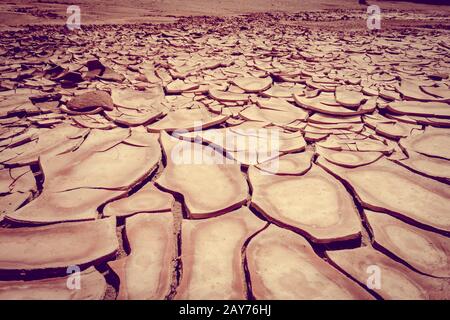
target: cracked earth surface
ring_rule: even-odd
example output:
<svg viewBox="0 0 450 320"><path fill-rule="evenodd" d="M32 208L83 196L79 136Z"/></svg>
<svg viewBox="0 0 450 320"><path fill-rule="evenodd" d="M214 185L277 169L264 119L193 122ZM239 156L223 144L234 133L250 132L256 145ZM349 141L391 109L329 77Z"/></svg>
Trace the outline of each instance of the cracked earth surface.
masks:
<svg viewBox="0 0 450 320"><path fill-rule="evenodd" d="M160 25L83 26L83 31L71 32L59 26L27 26L21 30L1 31L0 45L0 299L450 299L450 49L447 29L401 28L387 32L312 30L287 23L275 26L269 15L255 14L242 17L212 18L180 18L176 23ZM239 151L250 151L250 146L225 143L223 136L245 136L248 129L269 129L277 132L280 144L272 158L258 151L252 162ZM177 163L171 156L178 146L192 148L211 163ZM69 290L67 268L74 266L81 268L81 290ZM374 288L367 284L371 265L380 268L382 286ZM285 21L295 20L299 16L283 15ZM268 141L253 136L262 145Z"/></svg>

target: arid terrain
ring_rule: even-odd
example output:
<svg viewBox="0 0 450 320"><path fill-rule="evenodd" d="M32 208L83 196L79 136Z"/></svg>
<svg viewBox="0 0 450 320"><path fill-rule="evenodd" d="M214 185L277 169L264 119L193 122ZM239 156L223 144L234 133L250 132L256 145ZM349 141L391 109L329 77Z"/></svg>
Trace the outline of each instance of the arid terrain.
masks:
<svg viewBox="0 0 450 320"><path fill-rule="evenodd" d="M0 299L441 299L450 300L450 7L387 1L368 1L381 7L381 29L368 30L366 8L355 1L177 1L77 1L81 9L81 29L68 30L66 9L73 1L6 1L0 4L0 284Z"/></svg>

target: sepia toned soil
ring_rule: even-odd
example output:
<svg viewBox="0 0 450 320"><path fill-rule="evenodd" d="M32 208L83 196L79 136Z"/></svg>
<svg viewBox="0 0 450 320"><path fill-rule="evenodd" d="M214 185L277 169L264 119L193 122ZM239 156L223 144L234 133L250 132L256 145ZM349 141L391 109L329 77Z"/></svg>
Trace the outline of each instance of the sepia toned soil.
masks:
<svg viewBox="0 0 450 320"><path fill-rule="evenodd" d="M71 31L65 26L69 1L3 1L0 8L0 299L450 299L450 33L449 7L381 1L381 30L368 30L366 8L355 1L251 1L136 1L124 2L81 1L81 29Z"/></svg>

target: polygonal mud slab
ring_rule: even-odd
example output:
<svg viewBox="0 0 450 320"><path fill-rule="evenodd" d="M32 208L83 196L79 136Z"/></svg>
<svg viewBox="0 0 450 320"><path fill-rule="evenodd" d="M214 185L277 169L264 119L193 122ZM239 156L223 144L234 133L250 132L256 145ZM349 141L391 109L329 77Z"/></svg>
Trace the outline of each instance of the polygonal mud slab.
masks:
<svg viewBox="0 0 450 320"><path fill-rule="evenodd" d="M240 170L240 165L235 163L227 164L226 160L222 155L210 148L205 147L199 144L192 143L174 138L162 131L161 136L161 143L166 157L167 165L162 174L156 181L159 186L165 189L182 194L184 198L185 203L189 216L193 218L204 218L225 213L242 204L246 201L247 197L248 187L244 176Z"/></svg>
<svg viewBox="0 0 450 320"><path fill-rule="evenodd" d="M306 151L301 153L286 154L275 159L256 165L257 168L268 173L280 175L301 175L305 173L310 169L312 164L313 151Z"/></svg>
<svg viewBox="0 0 450 320"><path fill-rule="evenodd" d="M345 107L354 109L358 109L359 107L363 102L366 98L363 93L357 91L347 90L348 89L337 87L335 93L336 102L344 106Z"/></svg>
<svg viewBox="0 0 450 320"><path fill-rule="evenodd" d="M204 220L182 220L182 253L181 258L183 266L182 280L177 290L176 299L247 299L244 272L241 253L247 240L254 234L263 228L266 223L257 218L246 206L225 215Z"/></svg>
<svg viewBox="0 0 450 320"><path fill-rule="evenodd" d="M0 300L99 300L103 299L107 288L105 279L93 266L77 274L73 274L65 277L51 278L41 280L19 281L0 281Z"/></svg>
<svg viewBox="0 0 450 320"><path fill-rule="evenodd" d="M395 101L387 104L387 110L393 113L400 114L422 116L429 117L435 117L450 118L450 109L448 103L436 102L430 102L408 101Z"/></svg>
<svg viewBox="0 0 450 320"><path fill-rule="evenodd" d="M154 170L161 157L161 153L157 135L147 134L151 147L137 147L122 142L129 136L128 130L118 129L115 137L112 131L92 130L82 145L75 151L52 157L43 156L39 161L45 176L44 189L52 192L71 190L79 188L100 188L116 190L127 190L145 178Z"/></svg>
<svg viewBox="0 0 450 320"><path fill-rule="evenodd" d="M91 220L97 218L98 214L98 207L123 195L123 191L81 188L62 192L52 192L45 189L39 196L28 203L24 206L17 210L8 212L5 217L9 220L21 223L32 224L41 224L72 221Z"/></svg>
<svg viewBox="0 0 450 320"><path fill-rule="evenodd" d="M379 246L387 250L406 262L419 271L435 277L450 277L450 239L436 233L424 230L403 222L387 214L365 210L367 221L374 235L374 246Z"/></svg>
<svg viewBox="0 0 450 320"><path fill-rule="evenodd" d="M253 190L251 205L270 220L281 225L303 234L314 242L321 243L327 243L337 241L354 239L360 237L361 227L358 212L350 196L340 182L320 168L314 165L309 171L301 176L280 176L261 171L253 167L249 168L248 176Z"/></svg>
<svg viewBox="0 0 450 320"><path fill-rule="evenodd" d="M320 96L313 98L308 98L299 96L295 93L293 96L296 103L301 107L314 111L329 115L338 116L353 116L360 115L373 112L376 107L376 102L373 97L369 97L366 102L360 105L356 110L342 106L335 101L334 97L328 95Z"/></svg>
<svg viewBox="0 0 450 320"><path fill-rule="evenodd" d="M319 156L317 164L346 182L354 191L357 197L364 207L372 210L388 212L407 220L425 225L441 231L450 231L450 217L447 212L450 205L450 186L416 174L389 160L382 158L371 164L349 170L333 164Z"/></svg>
<svg viewBox="0 0 450 320"><path fill-rule="evenodd" d="M261 109L272 110L282 112L287 112L293 115L297 119L304 121L308 118L308 113L307 111L292 104L288 102L284 99L276 98L271 98L269 99L259 99L255 102Z"/></svg>
<svg viewBox="0 0 450 320"><path fill-rule="evenodd" d="M449 299L449 292L450 284L449 279L441 279L425 276L415 272L401 264L391 259L370 247L362 247L360 248L345 250L327 251L326 254L332 262L347 272L359 282L363 285L373 290L384 299L409 299L413 300L434 299Z"/></svg>
<svg viewBox="0 0 450 320"><path fill-rule="evenodd" d="M10 160L5 162L7 165L27 165L37 163L39 157L45 154L52 157L62 153L70 151L81 144L84 130L70 125L62 125L47 131L42 130L41 129L35 142L31 142L27 144L22 153Z"/></svg>
<svg viewBox="0 0 450 320"><path fill-rule="evenodd" d="M180 130L191 131L197 128L197 130L206 128L225 122L229 116L224 115L212 116L199 109L180 109L168 113L165 117L158 121L146 127L150 133L151 132L169 131Z"/></svg>
<svg viewBox="0 0 450 320"><path fill-rule="evenodd" d="M413 171L423 175L441 180L444 182L450 183L450 160L434 157L426 156L420 153L408 150L408 158L396 160L394 161L408 168Z"/></svg>
<svg viewBox="0 0 450 320"><path fill-rule="evenodd" d="M152 109L155 103L159 102L163 99L164 95L163 91L161 86L154 86L151 90L147 90L143 92L130 89L111 89L111 97L115 106L120 107L127 109L133 109L137 110L142 109Z"/></svg>
<svg viewBox="0 0 450 320"><path fill-rule="evenodd" d="M105 117L119 125L126 126L138 126L147 124L153 122L165 113L157 107L153 109L142 109L138 110L134 109L129 109L117 107L112 111L105 112Z"/></svg>
<svg viewBox="0 0 450 320"><path fill-rule="evenodd" d="M219 101L232 102L248 101L249 97L249 95L248 94L236 93L214 89L209 89L209 96L214 99Z"/></svg>
<svg viewBox="0 0 450 320"><path fill-rule="evenodd" d="M178 94L187 91L195 89L196 89L200 86L198 84L188 83L185 82L179 79L176 80L167 84L166 88L166 92L169 94Z"/></svg>
<svg viewBox="0 0 450 320"><path fill-rule="evenodd" d="M9 271L30 271L65 268L76 265L80 266L97 263L115 254L118 249L118 242L116 236L116 222L114 217L95 221L58 224L31 228L0 229L0 262L0 272Z"/></svg>
<svg viewBox="0 0 450 320"><path fill-rule="evenodd" d="M301 236L290 231L278 227L274 225L270 226L258 234L250 241L246 251L246 256L251 282L252 293L255 298L268 300L275 299L359 299L374 299L371 295L358 285L316 255L309 243Z"/></svg>
<svg viewBox="0 0 450 320"><path fill-rule="evenodd" d="M323 157L330 162L337 165L348 168L352 168L369 164L376 161L384 155L380 152L363 152L347 151L343 150L339 151L335 151L331 149L324 148L316 144L315 149L317 154Z"/></svg>
<svg viewBox="0 0 450 320"><path fill-rule="evenodd" d="M396 89L403 97L409 100L415 100L427 102L450 102L450 99L440 98L433 95L427 94L426 90L422 90L420 86L420 82L413 81L407 80L402 80L400 84ZM431 88L430 93L434 90Z"/></svg>
<svg viewBox="0 0 450 320"><path fill-rule="evenodd" d="M436 157L445 159L450 160L450 148L448 147L450 144L450 134L448 130L428 127L423 134L412 135L407 138L401 140L400 143L403 149L410 150L432 157Z"/></svg>
<svg viewBox="0 0 450 320"><path fill-rule="evenodd" d="M10 194L4 195L0 198L0 222L2 221L5 216L5 215L9 214L19 208L25 201L31 197L31 193L27 192L28 193L23 193L15 192Z"/></svg>
<svg viewBox="0 0 450 320"><path fill-rule="evenodd" d="M237 86L242 89L246 92L253 93L261 92L266 90L269 89L272 83L272 79L269 77L265 78L245 77L240 77L232 79L232 82Z"/></svg>
<svg viewBox="0 0 450 320"><path fill-rule="evenodd" d="M126 219L126 224L125 231L126 239L131 251L130 255L122 259L110 262L108 264L118 276L120 281L119 293L117 299L123 300L164 299L169 293L173 268L173 260L175 257L175 240L173 216L171 212L165 213L156 213L145 215L137 215Z"/></svg>
<svg viewBox="0 0 450 320"><path fill-rule="evenodd" d="M253 121L268 122L277 125L286 125L290 124L295 121L300 120L304 120L305 116L304 114L289 112L282 111L269 109L263 109L256 106L251 106L238 113L241 117L246 120Z"/></svg>
<svg viewBox="0 0 450 320"><path fill-rule="evenodd" d="M174 200L171 194L163 192L150 183L149 183L133 194L109 203L103 208L103 215L107 217L110 216L124 217L139 213L167 212L171 210Z"/></svg>

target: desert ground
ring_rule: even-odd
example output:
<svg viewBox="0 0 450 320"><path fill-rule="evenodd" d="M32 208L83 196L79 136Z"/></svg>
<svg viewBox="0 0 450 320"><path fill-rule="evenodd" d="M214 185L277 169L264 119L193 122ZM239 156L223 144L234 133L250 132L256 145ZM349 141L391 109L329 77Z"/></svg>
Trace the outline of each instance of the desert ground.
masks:
<svg viewBox="0 0 450 320"><path fill-rule="evenodd" d="M379 30L369 29L367 7L354 1L268 1L207 0L106 1L2 1L0 13L0 299L329 299L360 300L385 299L450 300L450 6L388 1L368 1L381 9ZM74 4L80 7L81 28L69 30L67 7Z"/></svg>

